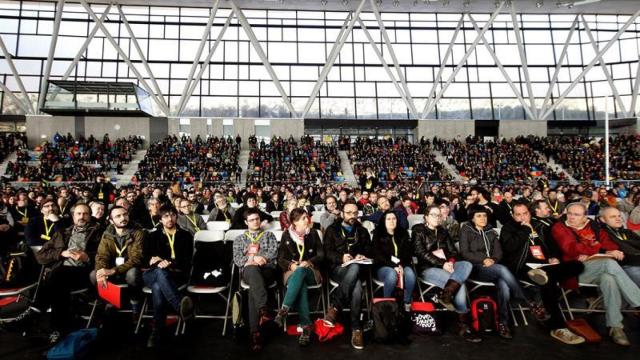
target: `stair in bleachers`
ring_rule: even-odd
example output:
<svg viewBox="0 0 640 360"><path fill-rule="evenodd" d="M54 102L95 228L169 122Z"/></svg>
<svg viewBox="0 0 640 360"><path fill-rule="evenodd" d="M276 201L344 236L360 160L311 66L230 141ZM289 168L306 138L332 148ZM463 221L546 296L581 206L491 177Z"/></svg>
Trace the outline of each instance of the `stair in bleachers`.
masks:
<svg viewBox="0 0 640 360"><path fill-rule="evenodd" d="M243 185L246 184L247 175L249 162L250 152L249 150L241 150L238 160L239 167L240 166L243 170L241 176L241 180L239 185Z"/></svg>
<svg viewBox="0 0 640 360"><path fill-rule="evenodd" d="M436 161L437 161L442 164L447 171L452 175L455 181L462 181L464 180L457 170L456 171L455 167L450 164L449 163L444 155L439 151L432 149L432 152L435 156Z"/></svg>
<svg viewBox="0 0 640 360"><path fill-rule="evenodd" d="M7 167L9 162L14 162L18 159L17 158L16 152L13 152L9 154L0 165L0 176L4 175L6 173Z"/></svg>
<svg viewBox="0 0 640 360"><path fill-rule="evenodd" d="M130 183L132 178L138 170L138 165L141 160L143 160L148 150L138 150L133 157L131 162L123 166L123 175L114 175L117 179L117 184L126 184Z"/></svg>
<svg viewBox="0 0 640 360"><path fill-rule="evenodd" d="M339 155L341 162L341 170L345 180L344 179L345 183L349 184L353 186L358 186L358 182L354 174L352 166L348 155L346 151L339 151Z"/></svg>
<svg viewBox="0 0 640 360"><path fill-rule="evenodd" d="M547 162L549 168L555 170L556 173L563 173L572 185L576 185L579 183L578 182L570 173L565 170L561 164L555 162L555 160L551 157L549 157Z"/></svg>

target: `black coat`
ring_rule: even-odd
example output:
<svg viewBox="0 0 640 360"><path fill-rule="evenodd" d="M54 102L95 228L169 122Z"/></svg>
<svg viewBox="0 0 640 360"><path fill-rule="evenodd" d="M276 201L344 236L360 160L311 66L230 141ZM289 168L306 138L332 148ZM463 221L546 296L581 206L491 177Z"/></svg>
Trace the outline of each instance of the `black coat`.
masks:
<svg viewBox="0 0 640 360"><path fill-rule="evenodd" d="M415 252L418 262L419 267L422 269L433 267L441 268L448 259L457 259L459 255L454 242L449 233L444 227L438 226L435 231L427 227L423 224L419 224L413 227L412 235ZM442 249L446 259L441 259L432 253L438 249Z"/></svg>
<svg viewBox="0 0 640 360"><path fill-rule="evenodd" d="M549 238L545 238L544 232L536 230L537 237L529 237L532 233L532 229L512 220L502 227L500 235L500 241L503 252L503 256L501 262L510 269L513 274L520 275L523 270L527 270L526 262L546 263L551 258L555 258L560 259L560 255L554 242ZM533 241L535 246L540 246L543 253L547 261L534 259L530 253L530 240Z"/></svg>
<svg viewBox="0 0 640 360"><path fill-rule="evenodd" d="M143 267L148 267L150 259L155 256L173 262L168 269L173 272L180 273L180 276L186 278L189 276L192 264L193 248L193 236L188 232L176 226L176 230L174 243L175 259L171 259L171 248L166 233L161 225L157 230L153 232L145 239L143 249Z"/></svg>
<svg viewBox="0 0 640 360"><path fill-rule="evenodd" d="M342 227L342 222L335 222L326 229L324 237L324 245L326 257L331 268L333 268L342 264L343 255L348 253L353 256L360 254L368 257L372 257L372 245L369 233L360 223L355 223L351 233L347 233Z"/></svg>
<svg viewBox="0 0 640 360"><path fill-rule="evenodd" d="M411 266L412 262L413 248L411 241L409 237L408 231L400 227L398 227L393 238L385 230L384 233L376 231L373 237L373 256L375 268L386 266L391 267L395 267L399 265L403 266ZM392 256L397 257L400 261L400 263L394 263L392 260ZM398 250L396 256L393 241L395 241Z"/></svg>
<svg viewBox="0 0 640 360"><path fill-rule="evenodd" d="M314 228L304 237L304 250L302 256L302 261L307 261L313 264L314 268L318 269L321 267L325 257L324 249L318 233ZM292 261L300 261L300 256L297 245L291 237L289 231L285 231L280 242L278 250L278 264L285 273L290 268Z"/></svg>

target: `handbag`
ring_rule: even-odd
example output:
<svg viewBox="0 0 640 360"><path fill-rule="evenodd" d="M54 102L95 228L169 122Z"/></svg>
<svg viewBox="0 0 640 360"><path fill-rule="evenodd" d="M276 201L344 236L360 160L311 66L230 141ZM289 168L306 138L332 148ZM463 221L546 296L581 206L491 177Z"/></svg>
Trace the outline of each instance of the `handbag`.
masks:
<svg viewBox="0 0 640 360"><path fill-rule="evenodd" d="M333 327L327 326L325 322L321 319L317 319L314 324L314 331L318 338L319 342L325 342L330 340L340 335L344 332L344 328L342 324L336 322Z"/></svg>
<svg viewBox="0 0 640 360"><path fill-rule="evenodd" d="M602 341L602 337L592 328L586 320L582 318L575 319L566 321L567 328L576 334L580 335L585 339L587 343L598 343Z"/></svg>
<svg viewBox="0 0 640 360"><path fill-rule="evenodd" d="M430 302L412 302L411 307L411 320L413 333L420 335L442 335L443 332L442 327L442 321L440 316L437 312L435 305Z"/></svg>

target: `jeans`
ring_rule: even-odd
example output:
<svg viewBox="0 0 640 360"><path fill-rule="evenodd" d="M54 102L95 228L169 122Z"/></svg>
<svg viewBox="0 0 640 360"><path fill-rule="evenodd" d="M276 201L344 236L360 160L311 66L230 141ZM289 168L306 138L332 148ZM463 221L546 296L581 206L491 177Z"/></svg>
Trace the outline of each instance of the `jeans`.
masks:
<svg viewBox="0 0 640 360"><path fill-rule="evenodd" d="M395 269L387 266L378 269L377 274L377 279L384 283L383 292L385 297L390 297L392 296L398 282L398 275ZM403 300L405 304L411 303L412 299L412 296L416 281L416 277L412 268L408 266L403 267L404 273L404 293Z"/></svg>
<svg viewBox="0 0 640 360"><path fill-rule="evenodd" d="M332 279L340 285L332 292L330 301L331 305L339 311L350 305L351 326L353 330L359 330L362 328L361 324L362 290L362 282L360 278L360 264L352 264L346 267L337 266L332 272Z"/></svg>
<svg viewBox="0 0 640 360"><path fill-rule="evenodd" d="M585 269L579 277L579 281L583 283L598 284L603 296L605 310L606 324L609 327L622 327L622 322L623 318L621 313L622 301L622 296L633 307L640 307L640 290L624 271L616 261L611 259L602 259L584 262Z"/></svg>
<svg viewBox="0 0 640 360"><path fill-rule="evenodd" d="M170 306L175 312L179 312L182 296L179 294L178 287L172 278L170 272L165 269L156 268L144 272L143 275L144 282L148 287L152 289L152 297L154 312L154 317L155 326L159 327L163 327L166 317L165 307Z"/></svg>
<svg viewBox="0 0 640 360"><path fill-rule="evenodd" d="M275 270L270 267L262 267L254 265L244 266L242 273L242 278L249 287L248 294L249 320L250 330L252 333L258 331L259 313L259 309L266 308L268 298L267 287L273 283L275 276Z"/></svg>
<svg viewBox="0 0 640 360"><path fill-rule="evenodd" d="M467 291L465 283L471 273L473 266L472 264L466 261L458 261L454 263L454 272L450 273L442 268L431 267L424 270L421 275L422 279L440 288L444 288L448 280L452 280L462 284L453 299L453 303L458 313L463 314L467 313L469 311L467 301Z"/></svg>
<svg viewBox="0 0 640 360"><path fill-rule="evenodd" d="M483 265L474 265L474 279L483 282L491 282L496 286L498 298L497 302L499 310L500 323L507 325L509 316L509 309L510 301L512 297L520 301L528 301L515 277L506 266L499 264L494 264L488 267L484 267Z"/></svg>
<svg viewBox="0 0 640 360"><path fill-rule="evenodd" d="M632 281L639 287L640 287L640 266L634 266L626 265L621 267L623 268L623 269Z"/></svg>
<svg viewBox="0 0 640 360"><path fill-rule="evenodd" d="M288 279L286 285L286 291L283 302L283 306L290 308L296 307L299 313L300 323L301 326L307 326L312 324L310 317L310 313L308 297L308 286L316 285L315 275L312 269L304 267L298 267Z"/></svg>

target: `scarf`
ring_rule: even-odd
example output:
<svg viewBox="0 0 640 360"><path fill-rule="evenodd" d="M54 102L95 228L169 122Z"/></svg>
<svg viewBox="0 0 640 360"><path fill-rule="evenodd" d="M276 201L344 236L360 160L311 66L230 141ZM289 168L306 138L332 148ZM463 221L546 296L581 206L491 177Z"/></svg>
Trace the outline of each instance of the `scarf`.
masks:
<svg viewBox="0 0 640 360"><path fill-rule="evenodd" d="M294 229L295 228L294 226L290 226L288 231L293 241L301 246L304 242L304 237L311 231L308 227L304 232L300 232Z"/></svg>

